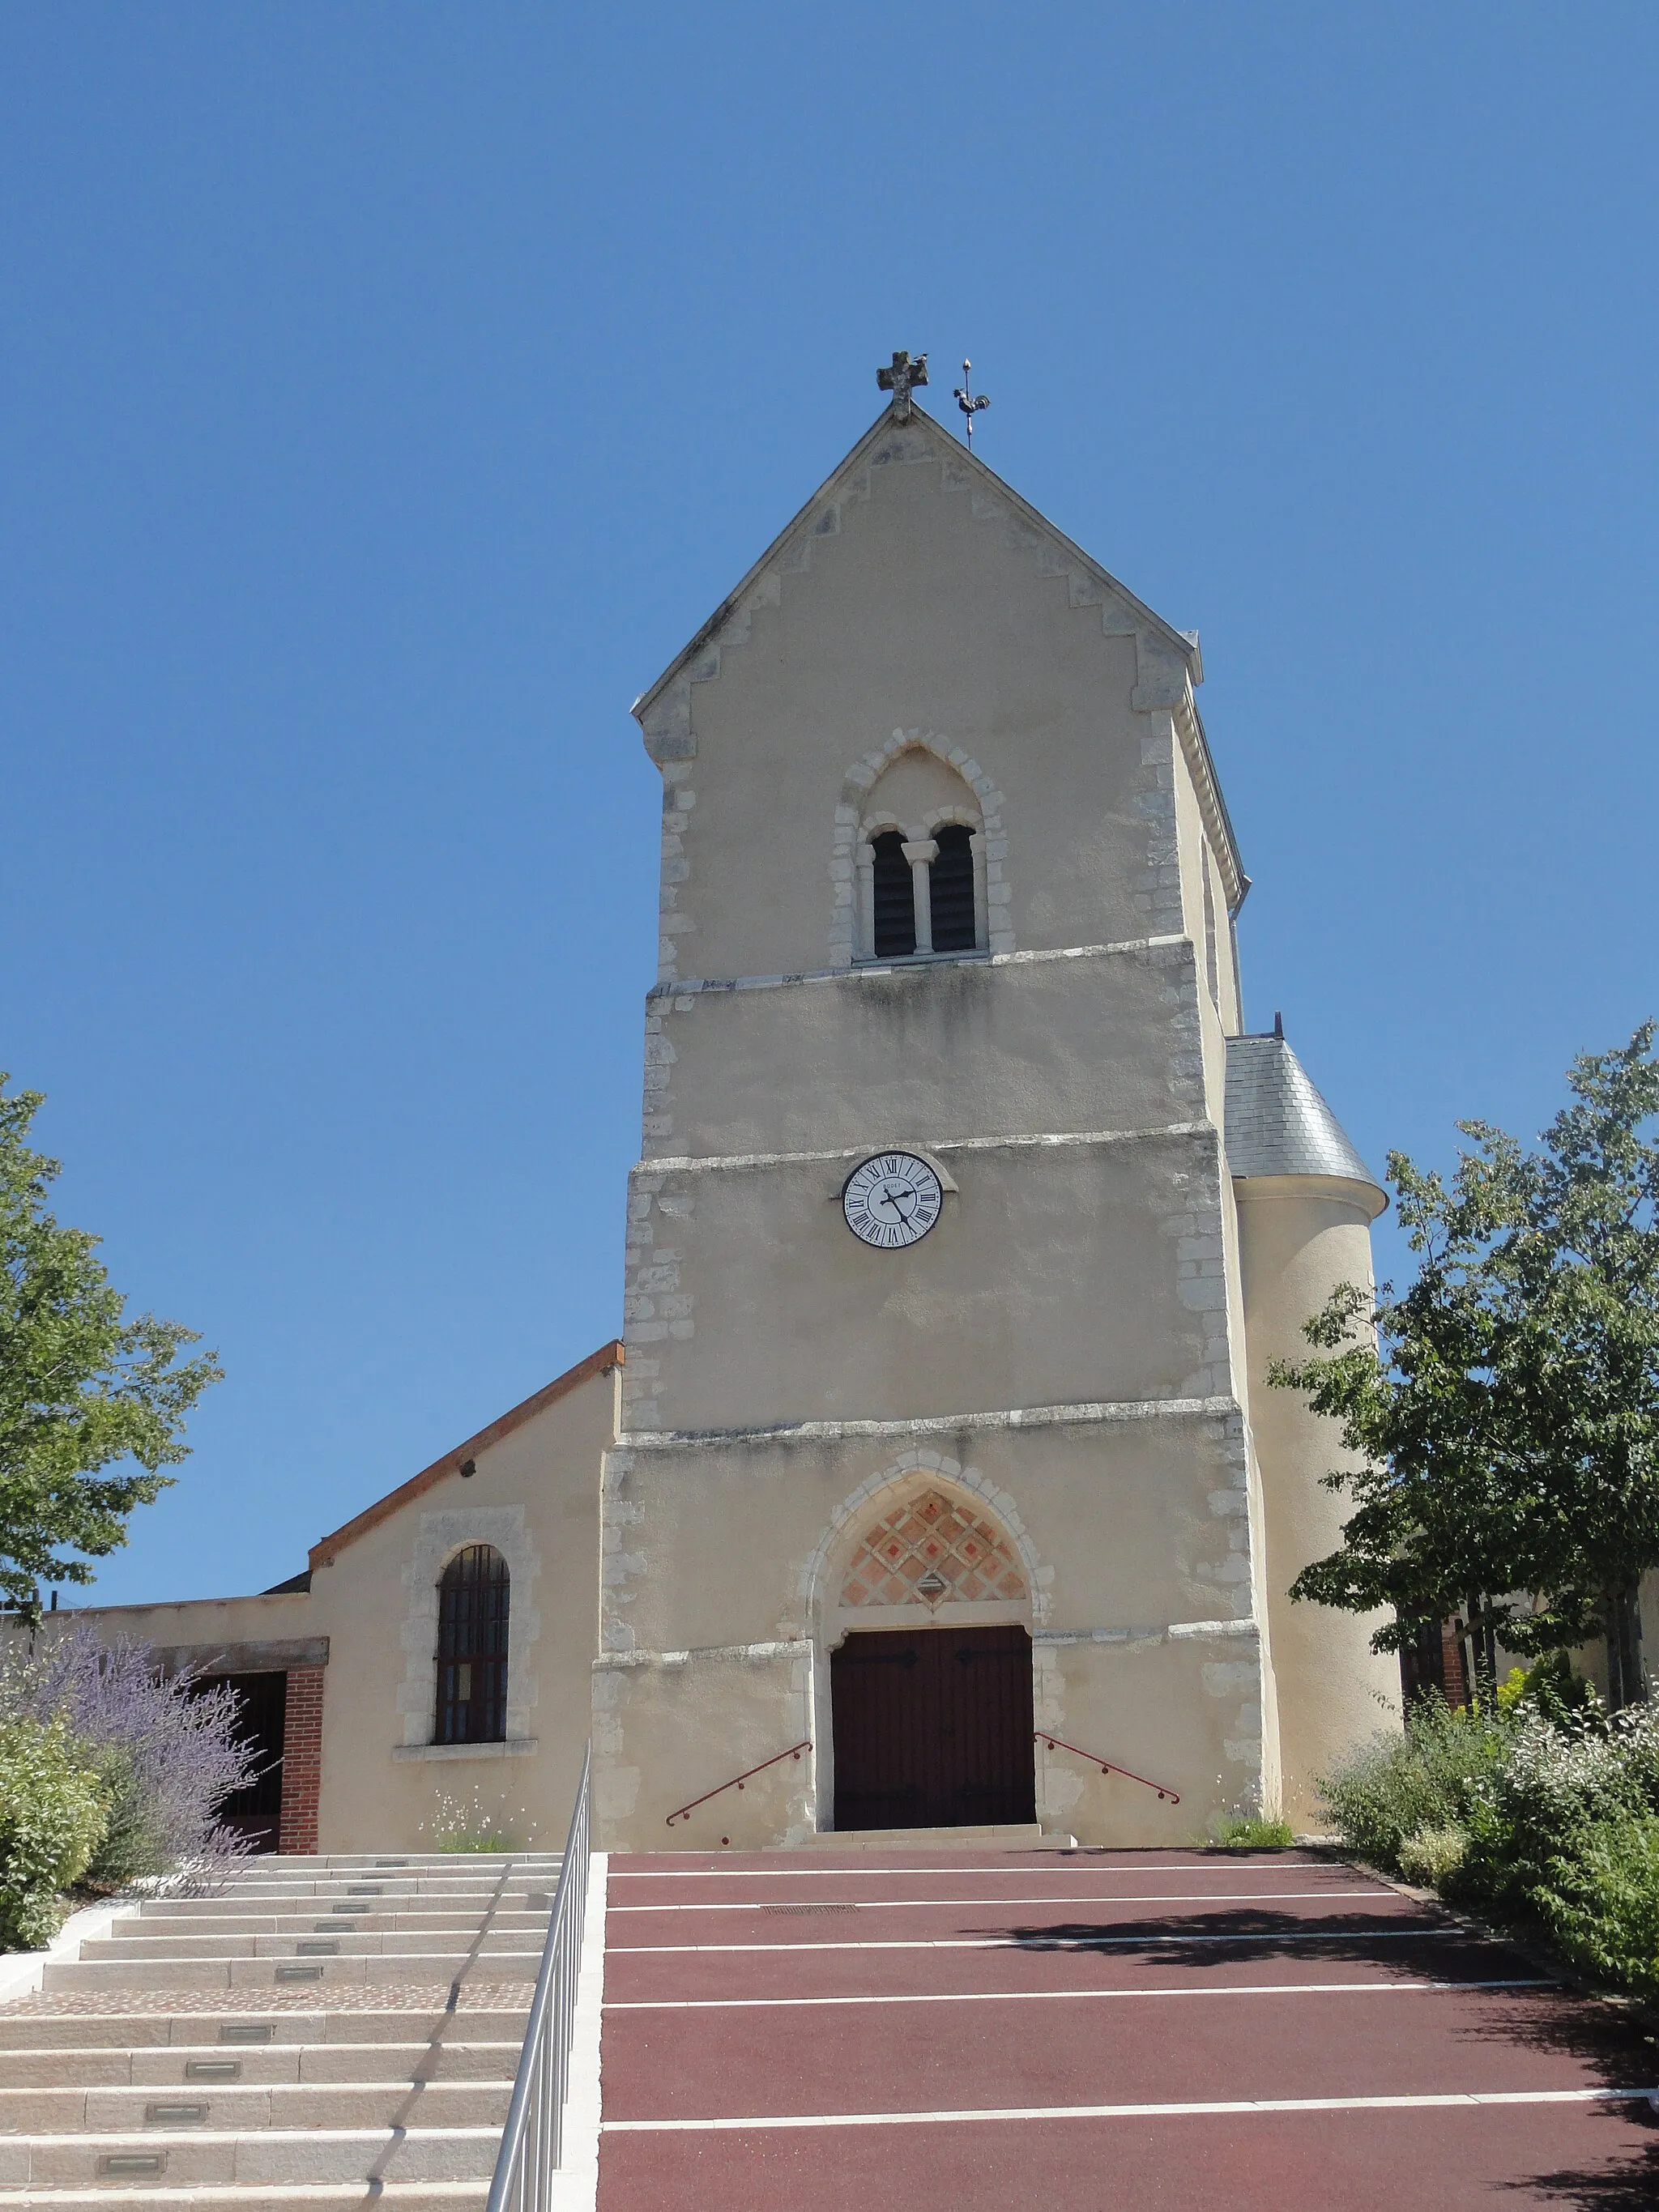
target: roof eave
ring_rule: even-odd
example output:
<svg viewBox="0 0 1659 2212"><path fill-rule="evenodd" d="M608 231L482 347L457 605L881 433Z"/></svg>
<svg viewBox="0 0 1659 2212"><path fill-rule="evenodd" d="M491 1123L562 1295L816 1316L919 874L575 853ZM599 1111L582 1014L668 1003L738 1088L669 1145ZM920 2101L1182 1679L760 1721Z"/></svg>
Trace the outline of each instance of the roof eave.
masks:
<svg viewBox="0 0 1659 2212"><path fill-rule="evenodd" d="M425 1468L374 1503L310 1548L308 1567L313 1572L333 1563L339 1553L444 1479L459 1472L463 1463L501 1441L527 1421L588 1381L623 1364L623 1346L613 1340L514 1407Z"/></svg>

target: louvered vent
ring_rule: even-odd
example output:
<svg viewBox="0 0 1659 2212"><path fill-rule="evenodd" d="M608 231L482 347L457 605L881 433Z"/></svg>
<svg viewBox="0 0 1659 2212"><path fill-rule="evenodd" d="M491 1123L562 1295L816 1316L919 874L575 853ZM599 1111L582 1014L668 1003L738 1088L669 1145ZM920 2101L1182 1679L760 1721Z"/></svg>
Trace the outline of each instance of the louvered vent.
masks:
<svg viewBox="0 0 1659 2212"><path fill-rule="evenodd" d="M937 856L931 866L931 913L933 950L939 952L974 950L976 941L971 831L961 825L949 825L937 831Z"/></svg>
<svg viewBox="0 0 1659 2212"><path fill-rule="evenodd" d="M912 867L903 851L903 838L898 831L888 831L878 836L873 842L874 955L878 957L907 957L915 952L915 931Z"/></svg>

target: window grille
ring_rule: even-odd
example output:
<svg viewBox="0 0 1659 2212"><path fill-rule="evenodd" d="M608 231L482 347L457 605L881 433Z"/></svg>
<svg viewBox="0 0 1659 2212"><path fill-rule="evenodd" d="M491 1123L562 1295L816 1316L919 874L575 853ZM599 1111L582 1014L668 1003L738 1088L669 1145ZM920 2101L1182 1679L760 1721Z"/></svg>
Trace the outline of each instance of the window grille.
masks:
<svg viewBox="0 0 1659 2212"><path fill-rule="evenodd" d="M931 908L933 946L939 952L975 950L976 942L974 866L970 830L960 824L941 827L936 834L937 855L931 866Z"/></svg>
<svg viewBox="0 0 1659 2212"><path fill-rule="evenodd" d="M446 1565L440 1583L440 1613L437 1662L437 1742L443 1743L499 1741L505 1739L510 1577L505 1559L490 1546L474 1545L461 1551Z"/></svg>
<svg viewBox="0 0 1659 2212"><path fill-rule="evenodd" d="M887 831L873 840L874 956L878 958L911 956L916 950L914 880L911 863L903 852L903 836L897 831Z"/></svg>

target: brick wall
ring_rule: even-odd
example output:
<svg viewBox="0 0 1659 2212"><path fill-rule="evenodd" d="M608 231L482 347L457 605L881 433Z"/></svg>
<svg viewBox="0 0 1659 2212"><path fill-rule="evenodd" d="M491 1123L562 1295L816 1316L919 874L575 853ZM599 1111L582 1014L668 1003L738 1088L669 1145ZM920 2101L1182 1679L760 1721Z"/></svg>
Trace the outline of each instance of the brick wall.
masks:
<svg viewBox="0 0 1659 2212"><path fill-rule="evenodd" d="M281 1854L313 1854L318 1848L323 1702L325 1668L315 1667L290 1668L287 1674L280 1821L277 1849Z"/></svg>

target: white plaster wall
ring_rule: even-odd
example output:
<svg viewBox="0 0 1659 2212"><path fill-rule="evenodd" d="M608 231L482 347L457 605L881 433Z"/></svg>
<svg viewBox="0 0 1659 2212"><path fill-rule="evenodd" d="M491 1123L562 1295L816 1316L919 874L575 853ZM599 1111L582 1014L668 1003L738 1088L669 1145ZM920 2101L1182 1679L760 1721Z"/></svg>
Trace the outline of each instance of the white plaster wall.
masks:
<svg viewBox="0 0 1659 2212"><path fill-rule="evenodd" d="M1313 1413L1301 1394L1267 1386L1266 1369L1274 1358L1300 1359L1310 1353L1302 1327L1342 1281L1369 1288L1372 1280L1370 1225L1377 1195L1371 1188L1321 1178L1249 1178L1236 1184L1242 1232L1253 1428L1265 1499L1267 1601L1279 1707L1285 1814L1299 1827L1318 1824L1317 1778L1349 1748L1400 1713L1398 1660L1370 1652L1368 1641L1381 1616L1357 1616L1289 1600L1289 1587L1303 1567L1340 1547L1341 1523L1352 1509L1344 1497L1322 1486L1322 1476L1346 1462L1336 1424Z"/></svg>
<svg viewBox="0 0 1659 2212"><path fill-rule="evenodd" d="M475 1475L449 1474L313 1571L313 1606L331 1635L331 1662L325 1697L320 1845L325 1851L419 1848L440 1793L496 1810L516 1841L555 1844L564 1834L590 1729L592 1659L597 1632L599 1489L602 1456L615 1431L616 1377L597 1373L476 1455ZM447 1557L467 1542L491 1542L506 1555L511 1575L507 1744L442 1747L429 1756L434 1699L438 1577Z"/></svg>
<svg viewBox="0 0 1659 2212"><path fill-rule="evenodd" d="M823 1816L832 1792L826 1656L847 1625L823 1600L852 1534L907 1471L920 1470L975 1498L1006 1528L1030 1576L1038 1671L1038 1725L1179 1790L1182 1811L1128 1785L1093 1784L1074 1759L1045 1753L1043 1815L1095 1840L1183 1841L1212 1811L1256 1802L1261 1793L1264 1681L1253 1598L1249 1482L1242 1424L1224 1401L1216 1407L1104 1407L1040 1425L994 1420L927 1435L868 1433L874 1425L650 1445L623 1439L607 1458L601 1655L595 1677L595 1752L606 1832L617 1848L661 1847L669 1811L803 1736L813 1737L823 1772L802 1761L722 1808L722 1832L757 1843Z"/></svg>

